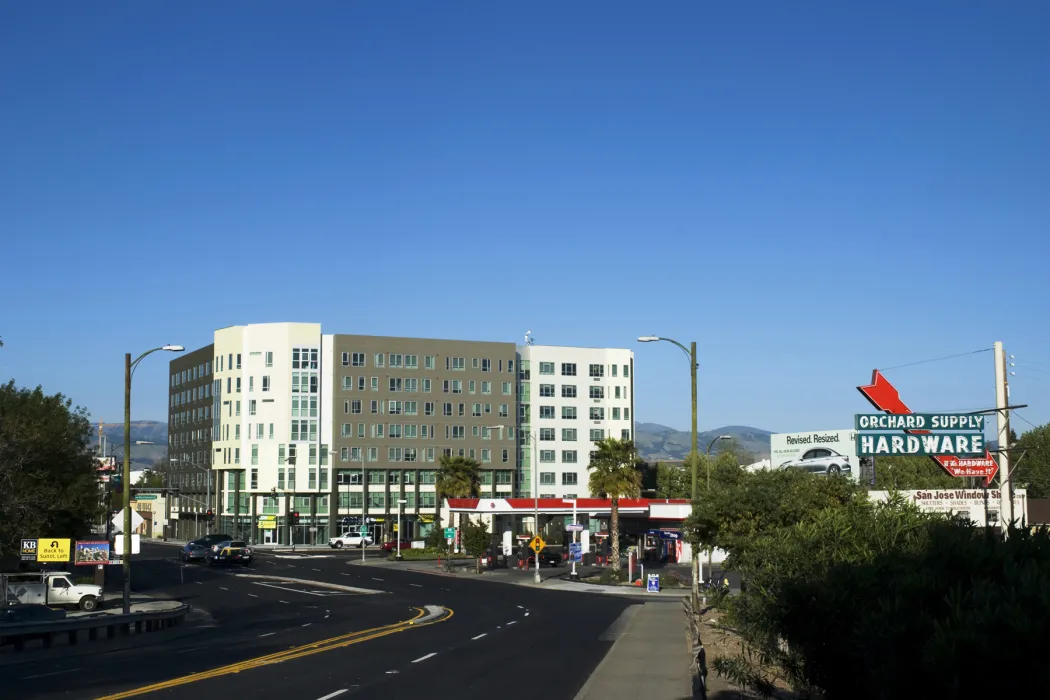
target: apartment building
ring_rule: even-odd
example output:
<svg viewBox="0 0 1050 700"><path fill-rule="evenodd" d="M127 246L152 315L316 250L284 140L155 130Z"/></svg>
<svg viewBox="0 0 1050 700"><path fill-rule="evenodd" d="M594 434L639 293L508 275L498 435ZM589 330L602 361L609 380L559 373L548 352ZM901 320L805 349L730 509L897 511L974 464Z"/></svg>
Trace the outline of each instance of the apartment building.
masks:
<svg viewBox="0 0 1050 700"><path fill-rule="evenodd" d="M167 485L179 489L179 495L171 500L172 530L171 536L180 539L189 539L205 534L207 525L205 515L208 508L208 493L214 493L216 486L216 474L211 470L212 456L212 367L215 346L209 345L194 351L178 355L170 363L169 392L168 445L169 465L166 473Z"/></svg>
<svg viewBox="0 0 1050 700"><path fill-rule="evenodd" d="M437 512L435 485L437 464L442 454L468 456L481 462L483 495L510 495L517 463L516 394L517 351L513 343L503 343L323 334L319 323L272 323L229 327L215 331L213 344L172 360L169 453L194 471L201 465L217 475L211 493L216 519L214 529L258 543L325 542L333 531L367 522L379 535L391 533L400 503L403 533L413 537L426 536Z"/></svg>
<svg viewBox="0 0 1050 700"><path fill-rule="evenodd" d="M518 347L520 384L518 415L520 454L516 484L517 496L535 495L532 485L533 468L539 472L539 498L582 498L590 496L588 485L588 466L594 442L609 437L634 439L634 354L631 350L532 345ZM535 440L537 455L531 450Z"/></svg>

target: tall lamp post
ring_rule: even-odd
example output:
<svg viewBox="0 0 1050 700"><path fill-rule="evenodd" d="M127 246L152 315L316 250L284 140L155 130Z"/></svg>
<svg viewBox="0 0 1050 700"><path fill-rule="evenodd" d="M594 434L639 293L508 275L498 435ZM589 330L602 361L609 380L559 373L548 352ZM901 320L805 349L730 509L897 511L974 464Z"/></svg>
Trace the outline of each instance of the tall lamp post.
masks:
<svg viewBox="0 0 1050 700"><path fill-rule="evenodd" d="M132 521L130 506L131 454L131 390L133 374L139 363L147 356L158 351L182 352L185 348L180 345L166 345L146 351L133 361L130 353L125 354L124 426L123 501L124 520L123 524L124 544L122 557L123 579L123 614L130 614L131 581Z"/></svg>
<svg viewBox="0 0 1050 700"><path fill-rule="evenodd" d="M696 341L691 342L688 349L681 343L673 339L651 335L638 337L638 342L653 342L664 341L672 343L684 352L689 359L691 382L691 450L690 454L691 466L691 498L694 503L697 498L698 431L697 426L698 405L697 400L697 358ZM692 570L692 590L694 603L699 599L699 560L694 551ZM709 486L710 467L708 464L708 490Z"/></svg>
<svg viewBox="0 0 1050 700"><path fill-rule="evenodd" d="M402 535L401 524L402 506L408 503L406 499L399 499L397 502L397 523L396 544L396 561L402 561L401 548L401 541Z"/></svg>

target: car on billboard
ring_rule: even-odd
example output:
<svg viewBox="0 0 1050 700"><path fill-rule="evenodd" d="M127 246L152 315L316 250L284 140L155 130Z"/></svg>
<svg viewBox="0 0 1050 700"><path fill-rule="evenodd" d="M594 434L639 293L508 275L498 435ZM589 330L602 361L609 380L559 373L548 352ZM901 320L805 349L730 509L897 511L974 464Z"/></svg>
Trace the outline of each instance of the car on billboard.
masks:
<svg viewBox="0 0 1050 700"><path fill-rule="evenodd" d="M843 455L831 449L822 447L808 450L799 457L784 463L779 467L783 469L796 468L815 474L826 475L834 475L844 473L848 475L852 473L852 467L848 456Z"/></svg>

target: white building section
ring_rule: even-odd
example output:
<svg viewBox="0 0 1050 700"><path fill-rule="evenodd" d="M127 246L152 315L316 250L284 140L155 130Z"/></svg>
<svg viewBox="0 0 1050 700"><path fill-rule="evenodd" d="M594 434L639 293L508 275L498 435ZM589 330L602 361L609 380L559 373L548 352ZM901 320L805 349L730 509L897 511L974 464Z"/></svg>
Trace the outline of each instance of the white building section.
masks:
<svg viewBox="0 0 1050 700"><path fill-rule="evenodd" d="M528 344L518 348L520 381L518 422L521 445L517 496L533 496L532 473L535 466L539 474L539 494L541 498L569 498L590 496L588 485L588 466L594 442L609 437L634 439L634 353L626 349L588 348ZM536 441L537 455L533 455L533 437Z"/></svg>

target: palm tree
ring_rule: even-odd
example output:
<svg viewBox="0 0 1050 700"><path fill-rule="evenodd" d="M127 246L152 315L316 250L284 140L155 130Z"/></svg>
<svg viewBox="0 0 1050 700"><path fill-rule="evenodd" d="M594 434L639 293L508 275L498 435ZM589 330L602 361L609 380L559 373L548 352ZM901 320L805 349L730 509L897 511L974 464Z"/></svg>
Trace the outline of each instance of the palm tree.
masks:
<svg viewBox="0 0 1050 700"><path fill-rule="evenodd" d="M480 465L477 460L460 456L443 455L440 460L440 465L436 475L436 487L438 495L438 527L441 528L440 515L440 505L442 500L446 498L466 498L477 497L480 492ZM464 513L459 513L459 527L462 533Z"/></svg>
<svg viewBox="0 0 1050 700"><path fill-rule="evenodd" d="M641 483L641 474L637 467L637 453L634 443L630 439L621 440L610 437L596 442L590 463L589 489L593 497L609 498L611 502L610 529L611 545L611 557L613 570L619 570L619 501L621 497L636 498L640 495Z"/></svg>

